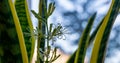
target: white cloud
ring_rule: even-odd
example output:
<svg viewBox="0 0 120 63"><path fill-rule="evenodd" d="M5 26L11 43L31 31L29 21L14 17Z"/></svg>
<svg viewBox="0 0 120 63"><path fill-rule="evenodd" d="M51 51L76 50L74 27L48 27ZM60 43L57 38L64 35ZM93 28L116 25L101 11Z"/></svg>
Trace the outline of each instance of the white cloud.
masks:
<svg viewBox="0 0 120 63"><path fill-rule="evenodd" d="M114 54L110 57L105 59L105 63L120 63L120 51L116 49L117 50L113 50L114 52Z"/></svg>
<svg viewBox="0 0 120 63"><path fill-rule="evenodd" d="M58 0L56 1L60 3L58 3L63 9L60 10L73 11L75 10L75 9L74 5L71 1L67 0Z"/></svg>

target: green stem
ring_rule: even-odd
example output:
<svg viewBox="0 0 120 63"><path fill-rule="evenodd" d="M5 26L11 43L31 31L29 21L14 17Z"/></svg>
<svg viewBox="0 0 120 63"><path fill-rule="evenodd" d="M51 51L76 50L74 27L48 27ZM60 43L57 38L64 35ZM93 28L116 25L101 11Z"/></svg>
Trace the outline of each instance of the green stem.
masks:
<svg viewBox="0 0 120 63"><path fill-rule="evenodd" d="M41 18L45 18L45 10L44 12L45 8L44 10L45 5L44 7L44 1L46 4L47 0L46 1L44 0L40 0L39 3L39 15L43 17ZM44 49L45 45L45 38L43 38L39 36L41 34L38 34L38 44L37 49L39 50L40 47L44 52L45 50L44 51L45 47ZM38 21L38 29L43 31L42 32L44 35L46 32L45 33L46 29L45 31L46 28L44 23L41 23L42 19L41 21ZM43 62L40 58L40 62L39 60L39 57L37 57L37 62L43 63ZM38 50L38 52L39 52L39 51Z"/></svg>

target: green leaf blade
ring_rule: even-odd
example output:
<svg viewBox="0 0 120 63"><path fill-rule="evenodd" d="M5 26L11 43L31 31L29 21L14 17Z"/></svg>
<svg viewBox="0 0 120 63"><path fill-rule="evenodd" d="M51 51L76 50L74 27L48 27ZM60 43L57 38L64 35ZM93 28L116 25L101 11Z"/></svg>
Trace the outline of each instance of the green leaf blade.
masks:
<svg viewBox="0 0 120 63"><path fill-rule="evenodd" d="M118 13L119 9L118 8L120 7L119 3L120 5L120 0L112 0L112 3L108 12L106 16L105 17L105 18L98 31L94 41L94 45L91 58L90 63L104 63L104 61L106 49L108 42L110 32L116 17Z"/></svg>
<svg viewBox="0 0 120 63"><path fill-rule="evenodd" d="M22 28L22 32L24 33L28 33L31 35L27 36L24 34L25 43L26 47L29 60L31 62L34 51L35 39L33 35L32 37L33 28L32 21L31 21L28 7L27 0L15 0L15 6L18 17L20 21L20 24Z"/></svg>
<svg viewBox="0 0 120 63"><path fill-rule="evenodd" d="M68 63L84 63L84 59L86 50L87 49L88 41L90 37L90 35L89 37L90 33L94 20L96 16L96 13L94 13L91 18L90 18L88 23L85 29L84 28L84 32L83 32L81 37L80 40L78 48L73 54L67 62Z"/></svg>

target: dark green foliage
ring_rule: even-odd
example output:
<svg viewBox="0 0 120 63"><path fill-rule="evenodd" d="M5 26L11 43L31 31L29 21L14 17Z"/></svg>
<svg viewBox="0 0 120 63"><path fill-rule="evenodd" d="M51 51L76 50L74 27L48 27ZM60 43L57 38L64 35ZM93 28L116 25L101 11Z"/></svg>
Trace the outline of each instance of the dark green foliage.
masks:
<svg viewBox="0 0 120 63"><path fill-rule="evenodd" d="M0 0L0 58L1 62L0 63L22 63L22 58L21 57L19 43L15 27L12 14L11 13L9 5L8 0Z"/></svg>

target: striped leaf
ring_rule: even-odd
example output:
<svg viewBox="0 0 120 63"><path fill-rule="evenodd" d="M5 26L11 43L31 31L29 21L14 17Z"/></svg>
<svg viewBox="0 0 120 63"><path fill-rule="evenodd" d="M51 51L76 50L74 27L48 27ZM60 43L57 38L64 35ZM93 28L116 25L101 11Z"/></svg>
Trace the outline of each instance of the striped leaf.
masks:
<svg viewBox="0 0 120 63"><path fill-rule="evenodd" d="M105 18L98 31L95 38L94 43L94 48L93 46L92 54L91 58L90 63L104 63L105 54L108 41L110 33L112 27L114 22L119 10L120 6L120 0L112 0L112 2L109 10L106 16L105 17Z"/></svg>
<svg viewBox="0 0 120 63"><path fill-rule="evenodd" d="M30 14L28 8L27 0L15 0L15 6L16 10L20 23L22 30L23 33L27 33L31 34L28 36L24 34L25 43L26 47L29 60L30 62L32 59L32 58L34 51L34 44L35 46L34 41L35 43L34 35L33 37L32 35L33 29L33 27L32 22L30 18ZM31 35L32 37L31 39ZM28 29L29 29L29 30L28 31Z"/></svg>
<svg viewBox="0 0 120 63"><path fill-rule="evenodd" d="M87 48L89 39L90 37L90 33L94 20L96 16L96 13L94 14L93 15L90 19L86 27L83 32L81 37L80 40L78 47L78 50L77 50L74 63L84 63L84 60Z"/></svg>
<svg viewBox="0 0 120 63"><path fill-rule="evenodd" d="M25 40L23 34L21 26L18 18L17 13L13 4L12 0L9 0L9 3L11 11L12 12L13 18L15 25L16 30L18 35L19 43L21 51L23 62L24 63L28 63L28 58L25 44Z"/></svg>
<svg viewBox="0 0 120 63"><path fill-rule="evenodd" d="M90 18L88 23L85 29L84 28L84 32L83 32L81 37L80 40L79 45L77 51L75 51L75 52L67 62L68 63L72 63L70 62L75 63L82 63L83 62L84 63L84 59L87 47L89 38L90 38L90 33L92 26L93 23L96 15L96 14L97 13L93 14L94 15Z"/></svg>

